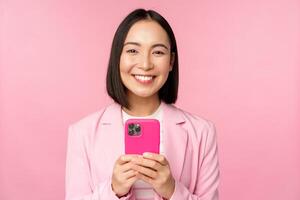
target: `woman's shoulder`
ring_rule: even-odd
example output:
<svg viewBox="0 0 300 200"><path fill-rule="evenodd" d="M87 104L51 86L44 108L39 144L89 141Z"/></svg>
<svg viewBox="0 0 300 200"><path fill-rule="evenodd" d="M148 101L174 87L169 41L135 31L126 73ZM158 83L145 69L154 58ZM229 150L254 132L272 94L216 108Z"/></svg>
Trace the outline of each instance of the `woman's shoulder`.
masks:
<svg viewBox="0 0 300 200"><path fill-rule="evenodd" d="M206 138L211 138L211 140L214 140L216 137L216 130L215 125L213 121L201 115L194 113L172 105L172 109L174 109L178 111L183 117L185 122L183 126L187 128L187 130L191 130L191 133L195 133L196 137L200 139L203 137L199 137L200 135L205 137Z"/></svg>
<svg viewBox="0 0 300 200"><path fill-rule="evenodd" d="M169 105L171 108L176 110L181 113L181 114L187 122L189 122L193 124L200 125L213 125L213 122L209 119L202 115L195 113L191 111L189 111L174 105Z"/></svg>
<svg viewBox="0 0 300 200"><path fill-rule="evenodd" d="M207 118L202 115L194 113L195 112L188 111L182 108L178 107L173 104L174 105L168 105L169 109L172 110L173 110L173 114L179 115L182 120L180 121L184 122L183 128L184 127L192 133L194 132L197 136L197 137L200 135L205 135L205 137L210 136L215 137L216 131L215 125L213 121Z"/></svg>
<svg viewBox="0 0 300 200"><path fill-rule="evenodd" d="M97 126L106 110L111 107L115 106L115 104L113 103L109 104L108 104L102 107L97 110L82 117L78 120L71 123L69 126L74 127L75 127L78 129L89 129Z"/></svg>

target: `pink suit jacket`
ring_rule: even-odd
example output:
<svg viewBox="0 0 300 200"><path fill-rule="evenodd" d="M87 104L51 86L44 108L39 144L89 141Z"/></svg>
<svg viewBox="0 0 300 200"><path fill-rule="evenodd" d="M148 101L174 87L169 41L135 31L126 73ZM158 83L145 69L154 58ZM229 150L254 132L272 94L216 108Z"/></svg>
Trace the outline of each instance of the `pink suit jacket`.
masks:
<svg viewBox="0 0 300 200"><path fill-rule="evenodd" d="M92 114L69 126L66 168L66 200L118 200L111 187L111 177L114 164L118 157L124 153L124 130L120 105L114 103ZM169 162L172 174L175 180L175 190L170 200L218 200L219 170L219 165L217 153L217 143L214 125L209 121L175 107L174 105L166 104L162 102L164 139L163 137L165 151L164 155ZM129 195L120 199L133 200L135 199L131 189ZM155 199L162 200L156 193Z"/></svg>

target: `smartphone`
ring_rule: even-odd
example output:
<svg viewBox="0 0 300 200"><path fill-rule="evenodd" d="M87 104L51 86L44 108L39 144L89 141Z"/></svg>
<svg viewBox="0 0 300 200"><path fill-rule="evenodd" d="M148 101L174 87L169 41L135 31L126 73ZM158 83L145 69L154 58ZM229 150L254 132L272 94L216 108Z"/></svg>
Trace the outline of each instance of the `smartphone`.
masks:
<svg viewBox="0 0 300 200"><path fill-rule="evenodd" d="M159 153L160 137L160 124L158 120L154 119L128 119L125 123L125 154L138 154L142 155L144 152Z"/></svg>

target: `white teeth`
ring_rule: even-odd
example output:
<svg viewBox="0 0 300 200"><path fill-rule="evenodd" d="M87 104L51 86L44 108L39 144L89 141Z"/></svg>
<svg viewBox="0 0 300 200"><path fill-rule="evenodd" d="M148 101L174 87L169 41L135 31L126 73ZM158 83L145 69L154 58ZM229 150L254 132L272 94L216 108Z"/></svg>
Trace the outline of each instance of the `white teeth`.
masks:
<svg viewBox="0 0 300 200"><path fill-rule="evenodd" d="M154 76L148 76L138 75L134 75L136 79L143 81L148 81L154 78L152 77Z"/></svg>

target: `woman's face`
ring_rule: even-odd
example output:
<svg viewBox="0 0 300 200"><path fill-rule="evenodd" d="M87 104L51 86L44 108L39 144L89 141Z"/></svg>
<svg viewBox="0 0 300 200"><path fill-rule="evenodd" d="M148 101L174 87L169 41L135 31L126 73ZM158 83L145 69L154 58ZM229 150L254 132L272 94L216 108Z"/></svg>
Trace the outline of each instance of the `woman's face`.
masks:
<svg viewBox="0 0 300 200"><path fill-rule="evenodd" d="M174 56L171 56L170 45L169 39L165 30L155 21L150 21L142 20L135 23L130 29L124 43L120 59L120 71L121 79L127 90L127 94L140 97L148 98L158 94L159 89L164 85L168 77L169 71L171 71L174 60Z"/></svg>

